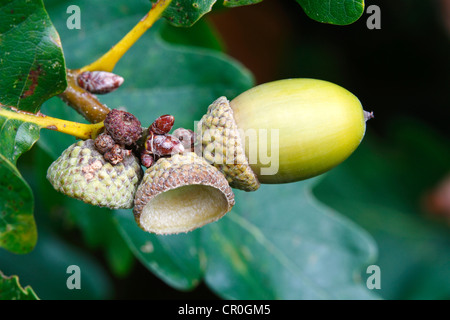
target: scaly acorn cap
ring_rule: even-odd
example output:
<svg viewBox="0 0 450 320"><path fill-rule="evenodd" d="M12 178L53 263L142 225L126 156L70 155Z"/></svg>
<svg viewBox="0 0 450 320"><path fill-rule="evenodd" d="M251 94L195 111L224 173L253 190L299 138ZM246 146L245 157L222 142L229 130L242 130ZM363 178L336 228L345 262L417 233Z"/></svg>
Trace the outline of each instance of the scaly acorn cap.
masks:
<svg viewBox="0 0 450 320"><path fill-rule="evenodd" d="M133 155L127 155L122 162L113 165L106 161L103 155L95 148L93 139L89 139L75 143L65 150L59 158L52 163L47 172L47 178L56 190L65 194L70 197L78 199L90 204L102 207L107 207L111 209L123 209L132 208L134 203L134 196L143 175L143 171L137 158Z"/></svg>
<svg viewBox="0 0 450 320"><path fill-rule="evenodd" d="M233 112L226 97L220 97L209 106L207 112L198 123L196 135L197 139L197 146L201 147L201 151L196 147L196 153L201 155L211 164L220 170L225 176L231 187L247 191L254 191L258 189L260 185L257 177L252 170L249 164L243 147L242 147L240 134L236 123L234 119Z"/></svg>
<svg viewBox="0 0 450 320"><path fill-rule="evenodd" d="M133 212L138 225L145 231L158 234L173 234L190 231L220 219L234 206L234 195L225 177L214 167L209 164L202 158L190 152L182 154L176 154L169 158L161 158L152 166L146 170L141 183L136 193Z"/></svg>

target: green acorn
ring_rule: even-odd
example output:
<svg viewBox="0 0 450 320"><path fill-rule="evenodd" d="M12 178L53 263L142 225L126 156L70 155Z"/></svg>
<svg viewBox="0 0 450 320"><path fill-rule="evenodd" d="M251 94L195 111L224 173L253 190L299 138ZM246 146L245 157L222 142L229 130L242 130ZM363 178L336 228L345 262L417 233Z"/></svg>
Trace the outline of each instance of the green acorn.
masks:
<svg viewBox="0 0 450 320"><path fill-rule="evenodd" d="M302 180L324 173L344 161L359 145L365 135L365 121L374 116L370 113L364 111L359 100L347 90L330 82L312 79L287 79L259 85L241 94L230 102L224 97L219 98L209 106L208 111L197 125L197 154L201 153L206 160L220 170L227 178L231 186L242 190L251 191L258 189L260 183L284 183Z"/></svg>
<svg viewBox="0 0 450 320"><path fill-rule="evenodd" d="M75 143L65 150L59 158L52 163L47 172L47 178L56 190L72 197L93 205L115 209L133 208L135 192L142 178L143 174L139 161L131 152L124 154L123 161L114 165L105 160L104 156L95 147L94 140L90 139Z"/></svg>

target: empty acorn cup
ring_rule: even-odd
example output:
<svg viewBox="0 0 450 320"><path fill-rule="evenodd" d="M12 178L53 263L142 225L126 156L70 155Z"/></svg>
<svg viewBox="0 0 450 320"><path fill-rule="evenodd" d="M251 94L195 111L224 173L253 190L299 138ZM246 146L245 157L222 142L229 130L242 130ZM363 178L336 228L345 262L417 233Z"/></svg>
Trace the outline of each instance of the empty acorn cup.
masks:
<svg viewBox="0 0 450 320"><path fill-rule="evenodd" d="M137 223L143 230L158 234L173 234L191 231L223 217L234 206L234 195L224 175L216 168L194 153L189 152L175 155L168 158L161 158L152 166L146 170L142 181L136 193L133 212Z"/></svg>

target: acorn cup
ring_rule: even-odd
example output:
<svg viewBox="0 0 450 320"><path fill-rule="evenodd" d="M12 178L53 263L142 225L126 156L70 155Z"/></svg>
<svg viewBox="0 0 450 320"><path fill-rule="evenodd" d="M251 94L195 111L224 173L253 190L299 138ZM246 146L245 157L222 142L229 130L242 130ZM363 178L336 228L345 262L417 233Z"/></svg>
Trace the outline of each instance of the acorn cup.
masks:
<svg viewBox="0 0 450 320"><path fill-rule="evenodd" d="M145 231L158 234L173 234L191 231L219 219L232 209L234 202L234 194L223 174L200 157L191 152L178 154L165 158L161 158L152 166L146 170L141 183L136 193L133 212L138 225Z"/></svg>
<svg viewBox="0 0 450 320"><path fill-rule="evenodd" d="M52 163L47 172L47 178L56 190L65 194L70 197L78 199L90 204L102 207L107 207L111 209L123 209L132 208L134 203L134 198L138 185L142 179L143 173L139 161L132 153L126 154L121 162L114 165L105 160L104 155L97 150L94 145L94 140L89 139L75 143L65 150L58 159Z"/></svg>
<svg viewBox="0 0 450 320"><path fill-rule="evenodd" d="M205 159L224 174L232 187L248 191L256 191L261 183L287 183L311 178L327 171L344 161L359 145L365 135L365 121L374 115L364 111L359 100L344 88L326 81L310 79L287 79L259 85L241 94L230 102L222 96L210 105L207 112L202 118L197 127L197 154L202 154Z"/></svg>

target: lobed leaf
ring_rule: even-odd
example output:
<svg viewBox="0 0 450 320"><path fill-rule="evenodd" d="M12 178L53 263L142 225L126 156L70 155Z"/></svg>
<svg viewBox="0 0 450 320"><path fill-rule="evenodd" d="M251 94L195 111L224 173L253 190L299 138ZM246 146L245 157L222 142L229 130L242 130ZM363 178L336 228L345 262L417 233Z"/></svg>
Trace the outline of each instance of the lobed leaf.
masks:
<svg viewBox="0 0 450 320"><path fill-rule="evenodd" d="M34 113L38 111L42 103L51 97L63 91L66 86L64 58L59 37L49 18L41 0L7 0L1 3L0 10L0 103Z"/></svg>
<svg viewBox="0 0 450 320"><path fill-rule="evenodd" d="M212 7L217 0L173 0L172 2L162 15L172 24L179 27L189 27L196 23L203 15L211 11ZM151 0L152 3L154 3L158 0Z"/></svg>
<svg viewBox="0 0 450 320"><path fill-rule="evenodd" d="M0 250L0 270L6 274L17 274L23 282L28 284L39 294L39 298L45 300L61 300L72 299L76 300L87 299L110 299L114 297L114 287L110 277L103 264L89 252L81 251L78 246L68 243L61 237L56 236L53 230L49 230L48 225L42 222L49 222L40 219L39 241L33 251L25 255L18 255L4 250ZM67 284L73 281L69 278L75 273L67 268L72 265L79 266L79 271L80 289L70 289ZM35 207L39 209L39 203Z"/></svg>
<svg viewBox="0 0 450 320"><path fill-rule="evenodd" d="M312 19L320 22L338 25L347 25L352 23L360 18L364 11L364 0L337 0L333 1L327 0L296 0L300 5L308 16ZM195 23L205 14L211 11L213 5L215 4L216 0L180 0L173 1L163 15L172 24L179 27L190 27ZM223 0L224 7L236 7L254 4L262 2L262 0ZM153 4L157 0L151 0Z"/></svg>
<svg viewBox="0 0 450 320"><path fill-rule="evenodd" d="M224 6L231 7L235 7L254 4L264 1L262 0L224 0L223 2Z"/></svg>
<svg viewBox="0 0 450 320"><path fill-rule="evenodd" d="M450 295L450 240L448 225L445 220L433 215L427 208L425 199L427 195L441 179L449 173L450 154L447 140L422 123L415 121L394 121L395 129L388 132L390 143L387 147L385 141L367 140L348 160L327 175L314 189L314 193L321 201L342 212L369 232L373 236L379 247L379 257L376 263L380 268L382 281L380 295L386 299L448 299Z"/></svg>
<svg viewBox="0 0 450 320"><path fill-rule="evenodd" d="M0 3L0 109L5 105L34 113L38 111L42 103L51 97L63 91L66 85L65 74L65 65L59 37L50 20L41 0L26 1L22 0L7 0ZM10 119L2 115L0 121L0 246L16 253L25 253L30 251L35 245L37 238L36 228L33 216L33 207L34 203L32 191L20 174L16 167L18 157L30 149L39 138L39 127L31 123Z"/></svg>
<svg viewBox="0 0 450 320"><path fill-rule="evenodd" d="M199 250L199 233L195 232L188 234L183 234L168 236L160 236L148 233L137 227L133 214L130 210L121 210L115 212L115 218L118 228L122 234L135 255L145 266L171 286L180 290L187 290L195 288L201 280L203 273L203 268L204 258Z"/></svg>
<svg viewBox="0 0 450 320"><path fill-rule="evenodd" d="M305 12L311 19L324 23L339 25L347 25L354 22L360 18L364 11L364 0L296 0L301 6Z"/></svg>
<svg viewBox="0 0 450 320"><path fill-rule="evenodd" d="M0 300L39 300L39 299L31 287L27 286L24 288L21 287L18 276L14 276L6 277L0 270Z"/></svg>
<svg viewBox="0 0 450 320"><path fill-rule="evenodd" d="M209 225L202 230L202 243L207 258L206 281L213 290L226 298L237 299L370 299L377 297L367 290L361 278L361 272L376 258L376 247L370 236L356 225L315 200L311 193L314 180L276 186L263 186L255 193L236 192L236 206L222 221Z"/></svg>
<svg viewBox="0 0 450 320"><path fill-rule="evenodd" d="M9 119L0 115L0 222L0 246L16 253L27 253L33 248L37 240L37 233L33 215L33 211L34 201L31 189L21 175L16 166L17 160L21 154L29 150L32 146L39 138L39 132L40 128L34 124L25 122L15 119Z"/></svg>

